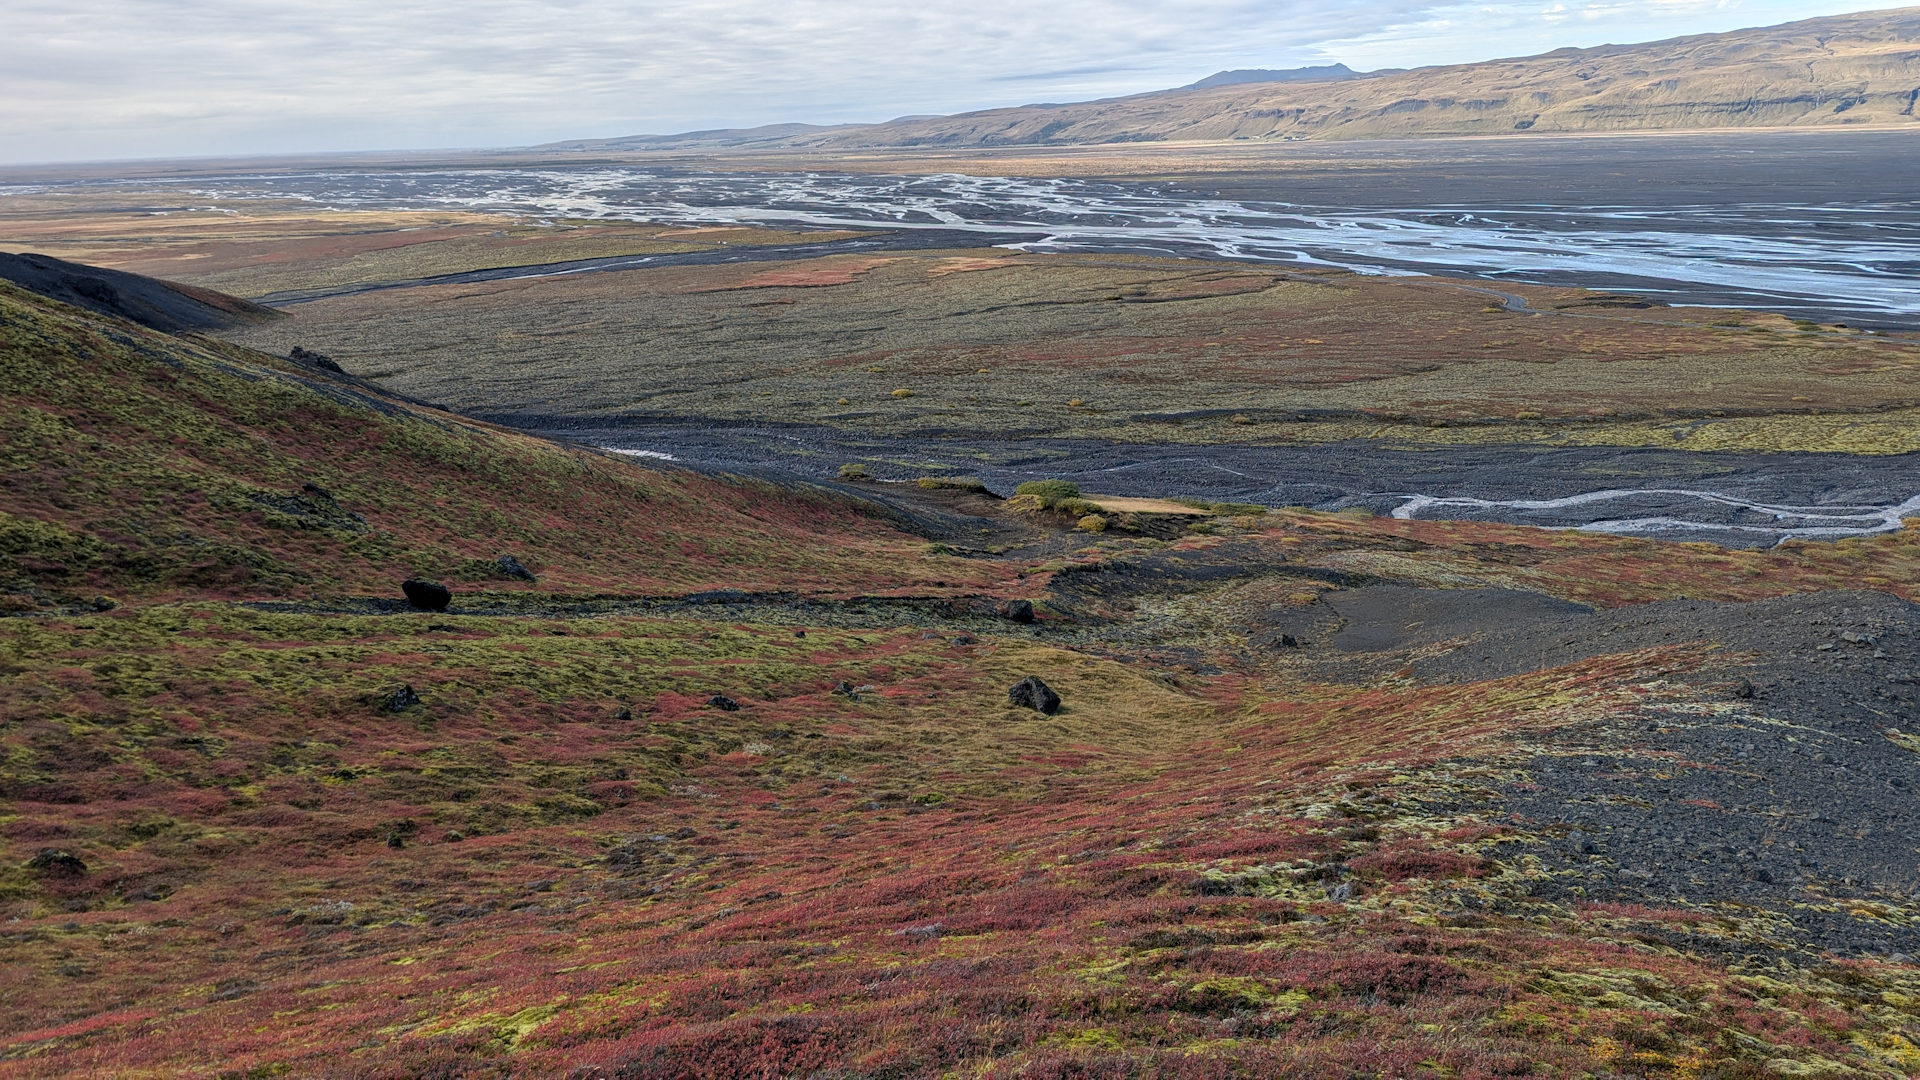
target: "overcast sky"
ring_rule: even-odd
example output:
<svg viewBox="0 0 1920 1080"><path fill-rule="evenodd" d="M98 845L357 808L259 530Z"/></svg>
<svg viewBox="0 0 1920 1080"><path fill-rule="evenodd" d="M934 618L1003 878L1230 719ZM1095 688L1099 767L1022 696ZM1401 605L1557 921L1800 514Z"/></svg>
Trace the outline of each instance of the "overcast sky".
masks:
<svg viewBox="0 0 1920 1080"><path fill-rule="evenodd" d="M1632 42L1862 10L1860 0L1542 0L1466 4L1407 0L980 0L891 3L884 0L5 0L0 26L0 160L8 163L321 150L511 146L566 139L798 121L832 123L1124 94L1181 85L1221 69L1344 62L1356 68L1462 62L1612 42Z"/></svg>

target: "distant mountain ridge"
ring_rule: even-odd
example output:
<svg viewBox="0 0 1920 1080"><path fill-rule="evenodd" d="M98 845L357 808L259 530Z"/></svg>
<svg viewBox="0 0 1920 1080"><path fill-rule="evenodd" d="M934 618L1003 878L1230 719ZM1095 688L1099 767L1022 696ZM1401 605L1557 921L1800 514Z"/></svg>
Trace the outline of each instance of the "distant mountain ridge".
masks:
<svg viewBox="0 0 1920 1080"><path fill-rule="evenodd" d="M621 151L663 149L727 149L782 144L791 139L846 130L854 125L833 127L800 123L784 123L741 129L716 129L661 135L641 135L566 141L540 145L532 149L560 151ZM903 119L931 119L923 116Z"/></svg>
<svg viewBox="0 0 1920 1080"><path fill-rule="evenodd" d="M1400 73L1406 69L1384 69L1368 72L1356 72L1340 62L1330 65L1312 66L1289 69L1239 69L1222 71L1178 89L1189 90L1252 83L1297 82L1339 82Z"/></svg>
<svg viewBox="0 0 1920 1080"><path fill-rule="evenodd" d="M1188 87L1082 103L1035 105L827 127L796 125L550 144L543 150L952 148L1186 141L1273 141L1724 128L1916 124L1916 104L1920 104L1920 7L1905 7L1637 44L1562 49L1536 56L1398 71L1359 73L1338 64L1315 69L1222 71Z"/></svg>

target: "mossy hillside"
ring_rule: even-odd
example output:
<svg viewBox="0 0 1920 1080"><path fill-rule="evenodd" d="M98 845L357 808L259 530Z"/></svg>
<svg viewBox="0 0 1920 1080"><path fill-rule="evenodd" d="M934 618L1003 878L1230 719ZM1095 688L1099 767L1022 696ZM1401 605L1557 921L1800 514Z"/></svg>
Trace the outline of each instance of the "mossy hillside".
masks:
<svg viewBox="0 0 1920 1080"><path fill-rule="evenodd" d="M81 313L9 288L0 290L0 422L7 482L0 496L0 569L16 610L89 600L94 595L292 595L390 591L405 576L478 577L500 554L516 554L541 577L537 590L647 594L721 587L815 591L980 586L994 577L992 569L920 553L920 547L850 501L749 482L663 472L558 446L386 397L364 384L331 381L235 346L169 337Z"/></svg>
<svg viewBox="0 0 1920 1080"><path fill-rule="evenodd" d="M1137 666L1005 638L966 646L920 634L744 626L693 619L460 619L287 615L207 603L5 623L0 775L7 798L0 949L21 990L0 1028L12 1072L550 1074L591 1058L643 1073L666 1061L710 1061L716 1075L784 1074L852 1060L901 1072L1022 1070L1056 1076L1133 1065L1200 1076L1397 1074L1741 1076L1838 1061L1866 1076L1900 1076L1920 995L1909 969L1863 961L1730 977L1708 950L1675 946L1727 931L1699 913L1522 904L1530 870L1510 849L1522 828L1448 811L1446 797L1478 782L1456 755L1469 748L1496 768L1505 741L1692 693L1662 674L1693 662L1679 651L1626 655L1486 683L1429 688L1282 684L1231 676L1170 682ZM1069 701L1058 717L1009 710L1002 689L1012 672L1039 672ZM390 713L378 693L398 680L416 687L423 703ZM51 848L83 861L84 874L32 868L33 854ZM737 712L706 704L716 688L742 702Z"/></svg>
<svg viewBox="0 0 1920 1080"><path fill-rule="evenodd" d="M1553 828L1487 811L1487 789L1521 776L1546 742L1583 725L1626 731L1652 714L1725 710L1726 657L1697 642L1601 656L1507 677L1424 686L1406 670L1356 679L1244 655L1247 605L1312 606L1334 580L1519 585L1607 606L1675 595L1737 598L1843 585L1911 589L1914 534L1746 553L1499 526L1211 506L1206 531L1169 542L1106 533L1050 560L1064 585L1040 629L826 628L780 602L686 609L673 616L344 615L233 600L324 589L315 579L344 565L342 590L392 591L379 576L422 564L488 591L491 556L506 547L542 575L523 611L560 592L783 584L829 592L959 588L1046 566L950 560L820 496L629 467L465 421L232 348L147 335L18 300L51 344L36 368L7 307L3 356L30 378L9 405L32 449L12 461L3 541L41 617L0 620L0 963L15 979L0 1021L0 1074L551 1075L590 1066L621 1075L746 1075L1627 1076L1912 1075L1920 988L1909 963L1817 957L1776 947L1777 911L1709 903L1674 909L1550 900L1533 886L1557 879L1537 855ZM1157 560L1192 569L1178 641L1131 634L1126 588L1075 617L1070 583ZM1053 717L1011 706L1006 686L1038 674L1066 699ZM41 597L123 586L118 610L54 614ZM1911 907L1888 897L1870 917L1912 921ZM189 562L222 544L244 563ZM1256 575L1209 578L1210 560Z"/></svg>
<svg viewBox="0 0 1920 1080"><path fill-rule="evenodd" d="M1445 588L1480 586L1528 589L1603 608L1675 599L1746 601L1825 590L1873 589L1920 602L1920 519L1883 534L1832 541L1789 541L1768 549L1731 550L1704 543L1681 543L1475 522L1419 521L1283 510L1224 529L1233 536L1286 549L1290 556L1329 569ZM1231 537L1193 537L1181 542L1190 546L1228 542Z"/></svg>

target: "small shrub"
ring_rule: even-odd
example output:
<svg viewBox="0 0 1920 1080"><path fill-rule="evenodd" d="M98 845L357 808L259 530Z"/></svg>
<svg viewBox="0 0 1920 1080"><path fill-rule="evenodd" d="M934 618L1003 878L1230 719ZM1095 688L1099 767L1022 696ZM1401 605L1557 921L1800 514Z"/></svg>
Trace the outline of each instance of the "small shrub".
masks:
<svg viewBox="0 0 1920 1080"><path fill-rule="evenodd" d="M971 477L943 477L925 476L916 479L916 486L925 490L938 490L947 489L968 491L981 494L988 494L987 486L981 480Z"/></svg>
<svg viewBox="0 0 1920 1080"><path fill-rule="evenodd" d="M1017 494L1034 496L1038 501L1041 509L1054 509L1064 502L1078 498L1080 494L1078 487L1071 482L1057 479L1024 482L1016 488Z"/></svg>
<svg viewBox="0 0 1920 1080"><path fill-rule="evenodd" d="M1098 514L1087 514L1077 519L1076 526L1079 530L1092 533L1104 532L1108 526L1107 518Z"/></svg>
<svg viewBox="0 0 1920 1080"><path fill-rule="evenodd" d="M1217 502L1188 498L1175 498L1168 500L1178 504L1209 511L1214 514L1224 516L1259 516L1267 514L1271 508L1257 504L1225 502Z"/></svg>
<svg viewBox="0 0 1920 1080"><path fill-rule="evenodd" d="M873 474L863 464L855 463L842 464L838 472L839 477L844 480L873 480Z"/></svg>
<svg viewBox="0 0 1920 1080"><path fill-rule="evenodd" d="M891 391L891 396L897 399L903 399L915 396L915 391L907 388L899 388Z"/></svg>

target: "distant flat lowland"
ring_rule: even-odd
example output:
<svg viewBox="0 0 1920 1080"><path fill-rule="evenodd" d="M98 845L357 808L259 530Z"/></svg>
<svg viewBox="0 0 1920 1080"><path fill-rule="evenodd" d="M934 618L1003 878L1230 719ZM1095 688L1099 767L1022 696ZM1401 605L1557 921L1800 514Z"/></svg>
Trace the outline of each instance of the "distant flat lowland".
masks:
<svg viewBox="0 0 1920 1080"><path fill-rule="evenodd" d="M1359 75L1336 65L1318 79L1301 79L1303 72L1224 72L1179 89L1083 103L1035 105L826 128L785 125L747 131L637 137L557 145L550 149L608 150L713 147L852 149L882 147L968 147L1186 141L1342 139L1485 134L1913 124L1920 95L1920 8L1906 7L1639 44L1560 49L1537 56Z"/></svg>

